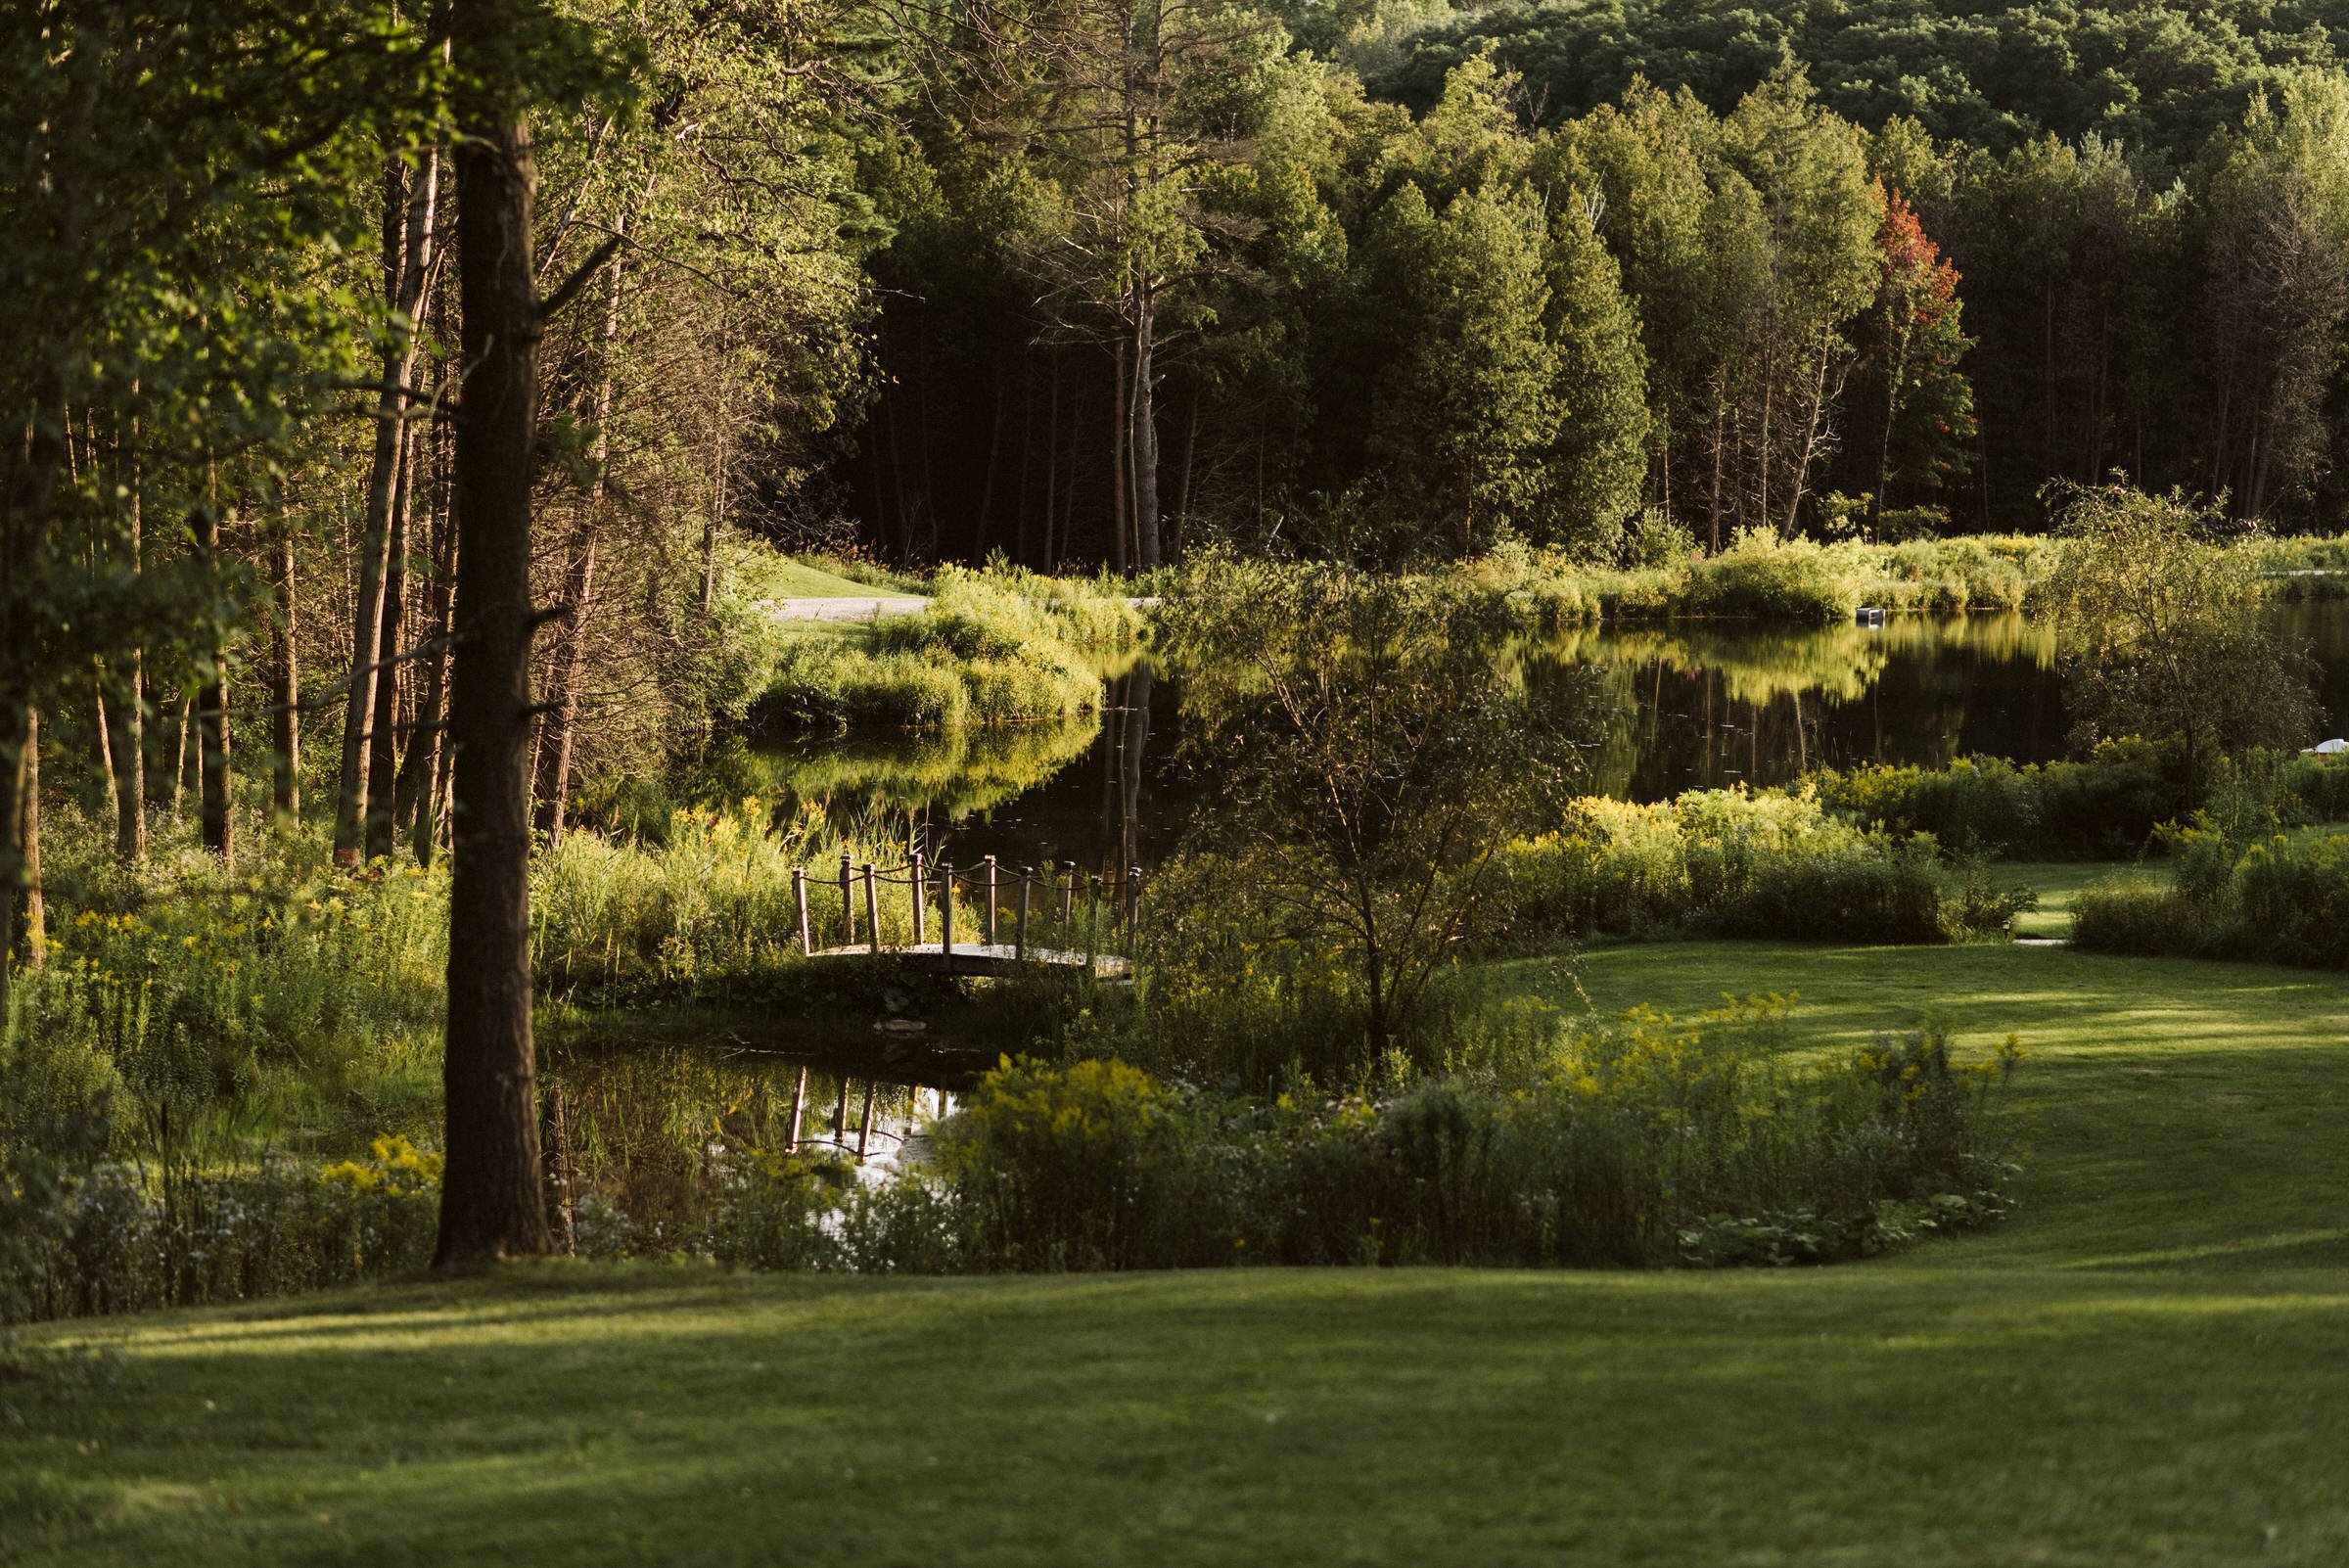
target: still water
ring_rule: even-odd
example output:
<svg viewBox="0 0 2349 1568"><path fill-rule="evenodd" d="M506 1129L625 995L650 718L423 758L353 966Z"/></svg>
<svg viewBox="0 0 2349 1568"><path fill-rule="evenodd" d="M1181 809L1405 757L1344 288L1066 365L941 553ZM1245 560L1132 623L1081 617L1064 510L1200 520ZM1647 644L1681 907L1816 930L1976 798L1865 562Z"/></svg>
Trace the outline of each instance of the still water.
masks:
<svg viewBox="0 0 2349 1568"><path fill-rule="evenodd" d="M1586 791L1646 802L1693 788L1787 783L1813 768L1869 762L1943 764L1963 754L2044 762L2067 755L2070 730L2049 624L2014 615L1903 616L1881 625L1800 628L1716 621L1570 630L1530 651L1529 677L1590 714L1591 742L1582 756ZM1179 831L1187 786L1171 761L1178 729L1179 675L1143 667L1109 680L1104 714L1070 725L1016 726L954 736L883 736L775 744L762 755L765 769L782 804L906 817L934 855L967 863L992 853L1008 865L1069 859L1099 870L1159 860ZM2276 612L2317 654L2320 725L2309 741L2349 732L2349 601L2281 606Z"/></svg>
<svg viewBox="0 0 2349 1568"><path fill-rule="evenodd" d="M1587 790L1650 801L1695 787L1782 784L1813 768L1874 761L1937 764L1969 753L2039 762L2065 755L2069 728L2049 627L2018 616L1903 617L1883 625L1793 629L1717 622L1573 631L1522 653L1535 690L1573 705L1590 741L1580 756ZM567 1240L585 1251L614 1244L614 1230L685 1230L710 1219L724 1183L750 1162L827 1150L873 1168L921 1155L926 1125L950 1106L947 1093L888 1066L888 1052L852 1077L737 1039L621 1040L588 1033L548 1042L545 1137ZM934 857L966 865L991 853L1008 865L1073 860L1097 872L1160 861L1180 830L1188 789L1172 757L1178 734L1179 675L1142 666L1108 681L1103 713L1075 723L770 744L759 757L766 792L785 814L812 809L912 831ZM2319 657L2320 738L2349 731L2349 602L2280 608L2278 612Z"/></svg>

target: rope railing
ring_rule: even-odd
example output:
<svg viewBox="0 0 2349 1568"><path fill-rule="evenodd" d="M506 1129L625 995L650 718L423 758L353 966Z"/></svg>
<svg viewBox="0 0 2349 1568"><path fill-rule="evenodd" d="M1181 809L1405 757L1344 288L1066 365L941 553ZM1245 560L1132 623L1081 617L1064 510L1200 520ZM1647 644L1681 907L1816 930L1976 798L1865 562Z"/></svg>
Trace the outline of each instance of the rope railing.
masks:
<svg viewBox="0 0 2349 1568"><path fill-rule="evenodd" d="M813 908L819 883L826 897L837 897L843 947L884 951L882 888L904 890L914 947L928 947L935 893L939 950L949 957L960 947L1001 948L1007 928L1014 961L1027 961L1035 952L1049 952L1062 961L1081 951L1088 967L1103 953L1131 953L1137 942L1144 874L1137 864L1104 874L1085 872L1074 859L1009 868L992 854L972 867L931 862L917 850L903 863L888 866L856 861L844 851L836 869L793 868L792 879L798 937L803 955L815 954Z"/></svg>

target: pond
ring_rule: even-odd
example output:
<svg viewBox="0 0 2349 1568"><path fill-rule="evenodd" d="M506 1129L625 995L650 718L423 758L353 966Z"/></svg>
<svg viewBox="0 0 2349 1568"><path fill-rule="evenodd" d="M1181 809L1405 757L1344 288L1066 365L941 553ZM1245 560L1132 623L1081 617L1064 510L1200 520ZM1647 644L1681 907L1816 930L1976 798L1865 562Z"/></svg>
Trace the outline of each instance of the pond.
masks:
<svg viewBox="0 0 2349 1568"><path fill-rule="evenodd" d="M1877 761L1940 765L1968 753L2044 762L2066 755L2070 729L2049 623L2011 615L1897 617L1878 626L1792 627L1722 621L1571 629L1527 652L1530 677L1593 715L1585 767L1588 791L1647 802L1692 788L1785 784L1811 768ZM775 744L761 754L764 773L779 795L839 812L903 813L935 855L966 863L993 853L1007 865L1070 859L1097 870L1160 860L1179 829L1185 788L1171 761L1177 730L1178 676L1144 666L1109 680L1103 715L1074 723L1001 728L939 736L891 735ZM2275 612L2317 652L2322 737L2349 732L2349 600L2284 605Z"/></svg>
<svg viewBox="0 0 2349 1568"><path fill-rule="evenodd" d="M1588 716L1587 789L1648 801L1695 787L1782 784L1815 767L1875 761L1940 764L1966 753L2043 761L2065 755L2069 725L2047 624L2007 616L1903 617L1883 625L1806 628L1705 622L1568 631L1523 654L1529 681ZM548 1040L545 1143L568 1235L586 1251L611 1242L611 1227L687 1227L705 1221L724 1178L747 1162L829 1150L882 1164L922 1153L922 1129L951 1104L934 1061L922 1083L921 1052L879 1051L852 1078L837 1069L853 1056L793 1019L773 1019L770 1038L679 1027L680 1039L582 1036ZM818 805L829 814L909 824L933 855L966 865L991 853L1010 866L1070 859L1096 871L1160 861L1181 825L1185 787L1171 760L1178 730L1178 677L1143 665L1108 680L1103 713L1073 723L777 742L759 754L760 782L788 812ZM2318 650L2323 735L2349 730L2349 603L2320 603L2277 611ZM859 1015L850 1022L857 1033L894 1027Z"/></svg>
<svg viewBox="0 0 2349 1568"><path fill-rule="evenodd" d="M617 1253L628 1241L690 1232L707 1223L731 1180L757 1162L835 1158L876 1180L898 1163L919 1163L926 1155L928 1126L953 1108L949 1090L900 1075L845 1074L775 1052L700 1039L674 1042L625 1041L556 1032L542 1044L540 1067L542 1147L565 1250Z"/></svg>

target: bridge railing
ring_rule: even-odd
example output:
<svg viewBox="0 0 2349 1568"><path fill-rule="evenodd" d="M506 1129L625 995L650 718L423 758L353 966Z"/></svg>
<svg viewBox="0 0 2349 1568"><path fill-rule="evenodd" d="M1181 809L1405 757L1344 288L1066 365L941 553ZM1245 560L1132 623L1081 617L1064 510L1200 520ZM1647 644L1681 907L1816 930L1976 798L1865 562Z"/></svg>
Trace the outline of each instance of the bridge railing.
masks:
<svg viewBox="0 0 2349 1568"><path fill-rule="evenodd" d="M844 852L836 869L794 868L793 893L799 945L804 955L817 954L817 926L845 934L845 942L823 950L903 951L906 945L884 938L884 926L903 930L896 911L909 910L912 948L952 954L986 948L992 957L1040 962L1093 961L1110 955L1130 958L1136 945L1145 879L1139 864L1093 873L1073 860L1010 867L991 854L975 864L932 863L918 851L898 865L856 863Z"/></svg>

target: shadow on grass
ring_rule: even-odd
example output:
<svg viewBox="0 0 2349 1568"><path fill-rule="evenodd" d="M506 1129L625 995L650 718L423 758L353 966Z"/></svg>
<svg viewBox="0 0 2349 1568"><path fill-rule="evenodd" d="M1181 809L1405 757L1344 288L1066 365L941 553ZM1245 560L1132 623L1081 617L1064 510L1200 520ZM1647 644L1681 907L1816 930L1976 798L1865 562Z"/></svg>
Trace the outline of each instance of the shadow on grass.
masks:
<svg viewBox="0 0 2349 1568"><path fill-rule="evenodd" d="M366 1319L321 1318L314 1345L252 1342L194 1358L128 1350L127 1398L65 1428L35 1417L30 1444L3 1461L19 1499L49 1498L36 1543L63 1561L769 1561L802 1549L892 1563L1438 1561L1546 1562L1850 1560L1895 1562L2223 1560L2273 1522L2293 1534L2261 1561L2315 1562L2349 1539L2349 1502L2332 1483L2349 1402L2349 1293L2340 1274L2279 1270L2252 1287L2166 1271L1951 1276L1897 1261L1881 1267L1765 1275L1258 1271L860 1288L860 1282L672 1277L666 1292L596 1270L550 1270L484 1314L470 1296L439 1309L447 1332L412 1334L387 1355ZM574 1293L576 1311L531 1315L491 1338L470 1332L546 1291Z"/></svg>

